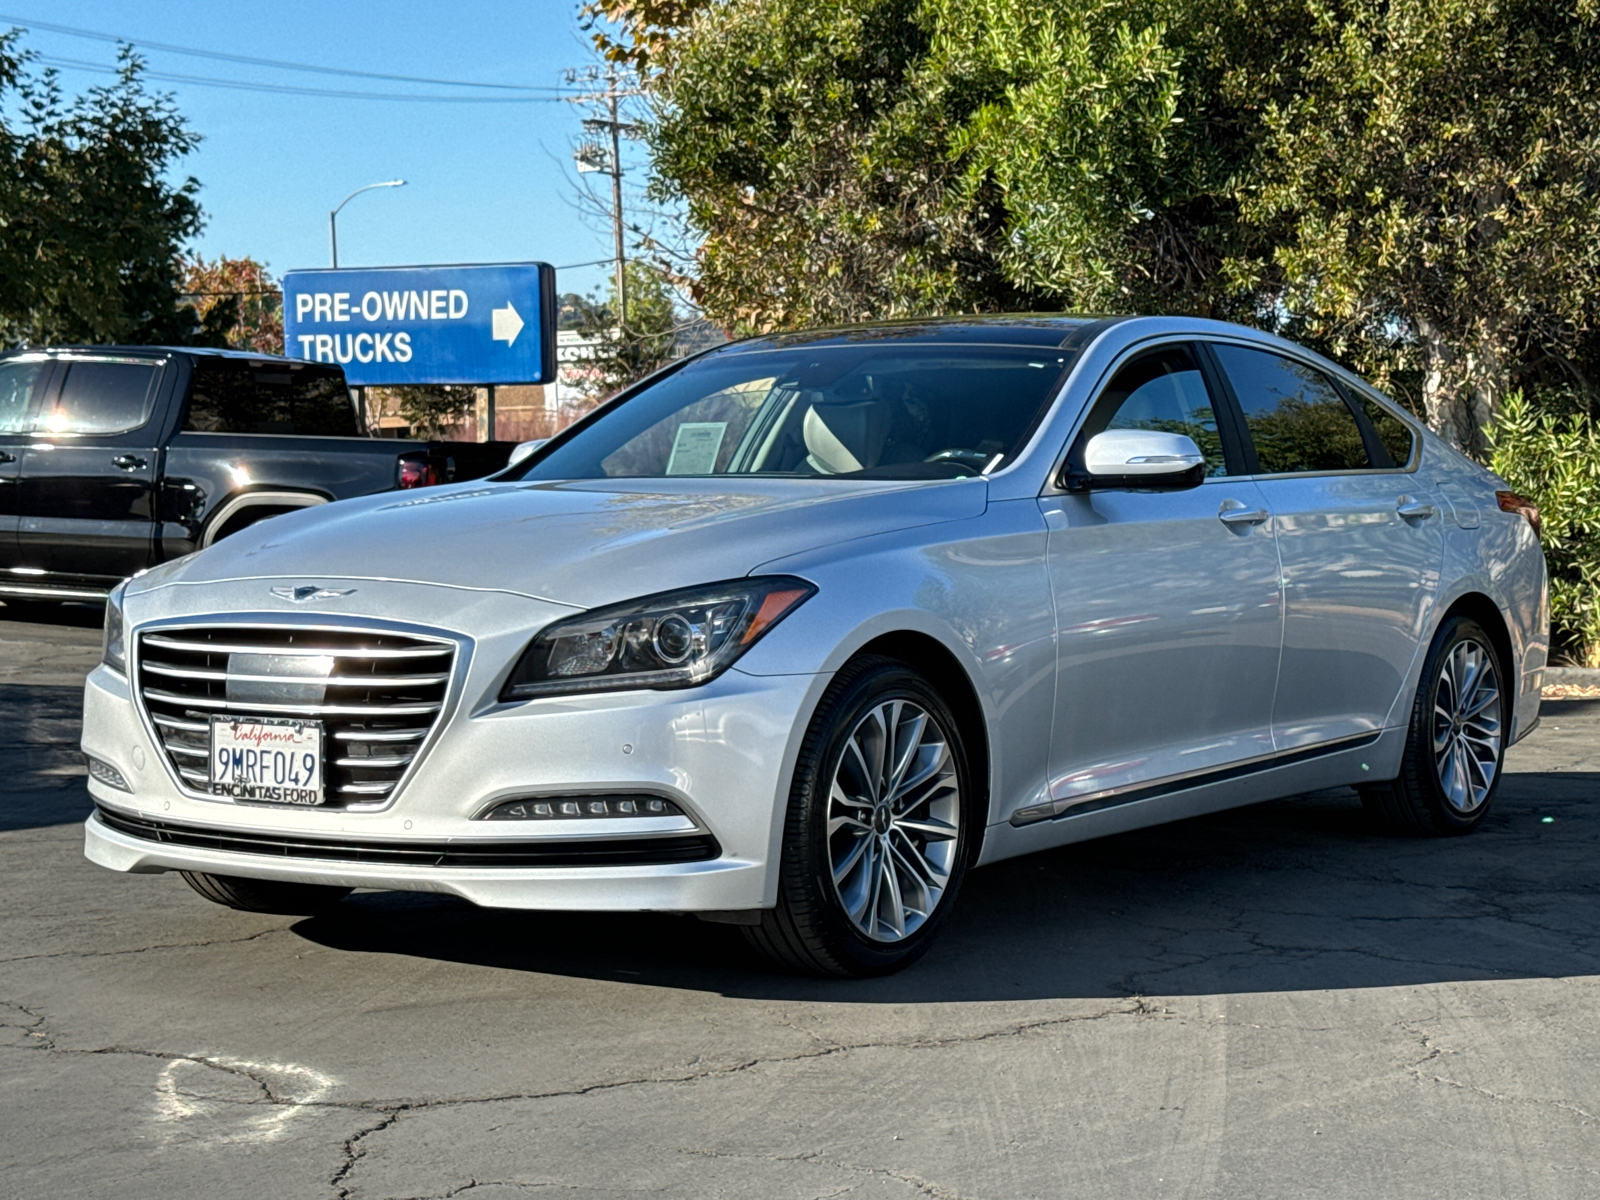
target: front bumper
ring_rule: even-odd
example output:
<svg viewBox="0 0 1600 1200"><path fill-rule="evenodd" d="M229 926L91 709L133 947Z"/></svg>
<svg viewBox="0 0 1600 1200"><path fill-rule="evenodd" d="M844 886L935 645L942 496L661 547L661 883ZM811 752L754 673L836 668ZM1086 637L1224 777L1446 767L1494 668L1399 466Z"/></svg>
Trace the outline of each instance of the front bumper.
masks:
<svg viewBox="0 0 1600 1200"><path fill-rule="evenodd" d="M805 724L827 680L823 675L753 676L734 669L704 687L679 691L614 693L498 704L475 676L476 663L440 731L388 807L376 812L254 804L197 796L182 789L137 709L128 679L101 666L86 684L83 751L115 767L132 788L131 794L90 779L90 793L115 820L92 816L86 824L86 856L103 867L132 872L187 870L315 884L446 893L493 907L611 911L751 910L776 903L776 866L793 762ZM641 843L686 832L654 820L486 821L475 819L490 806L510 797L581 795L604 792L652 793L671 799L689 815L695 829L715 839L717 856L700 861L562 866L451 865L447 862L346 861L295 854L295 840L363 846L489 848L498 844ZM166 842L128 831L154 823L240 834L280 845L261 853Z"/></svg>

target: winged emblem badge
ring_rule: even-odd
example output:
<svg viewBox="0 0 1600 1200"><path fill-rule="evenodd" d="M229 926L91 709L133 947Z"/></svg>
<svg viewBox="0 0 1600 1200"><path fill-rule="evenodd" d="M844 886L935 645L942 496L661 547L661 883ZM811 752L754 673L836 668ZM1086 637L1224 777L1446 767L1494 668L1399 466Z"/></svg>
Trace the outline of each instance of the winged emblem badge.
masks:
<svg viewBox="0 0 1600 1200"><path fill-rule="evenodd" d="M299 586L275 586L270 589L273 596L296 603L336 598L352 594L356 589L337 589L322 587L315 585L301 585Z"/></svg>

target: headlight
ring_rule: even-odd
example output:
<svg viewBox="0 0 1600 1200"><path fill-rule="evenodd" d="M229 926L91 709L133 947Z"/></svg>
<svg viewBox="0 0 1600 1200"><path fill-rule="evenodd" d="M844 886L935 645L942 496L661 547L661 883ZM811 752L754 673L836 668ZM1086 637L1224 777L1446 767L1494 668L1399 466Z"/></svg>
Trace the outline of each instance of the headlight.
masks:
<svg viewBox="0 0 1600 1200"><path fill-rule="evenodd" d="M102 660L105 665L121 673L126 673L125 629L122 603L126 582L116 586L107 597L103 630Z"/></svg>
<svg viewBox="0 0 1600 1200"><path fill-rule="evenodd" d="M676 688L700 685L720 674L784 617L816 592L815 586L802 579L782 576L738 580L661 594L589 612L551 625L539 633L526 649L501 691L501 701L555 694L643 688Z"/></svg>

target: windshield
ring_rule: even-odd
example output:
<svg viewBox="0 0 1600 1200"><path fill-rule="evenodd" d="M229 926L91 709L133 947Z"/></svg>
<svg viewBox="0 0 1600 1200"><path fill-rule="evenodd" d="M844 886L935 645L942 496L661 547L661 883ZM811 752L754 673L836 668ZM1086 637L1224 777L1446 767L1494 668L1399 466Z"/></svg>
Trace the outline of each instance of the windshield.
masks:
<svg viewBox="0 0 1600 1200"><path fill-rule="evenodd" d="M541 480L740 475L890 479L959 478L992 470L1018 451L1056 394L1075 351L1037 345L904 345L800 347L715 354L698 361L591 418L528 462L520 477Z"/></svg>

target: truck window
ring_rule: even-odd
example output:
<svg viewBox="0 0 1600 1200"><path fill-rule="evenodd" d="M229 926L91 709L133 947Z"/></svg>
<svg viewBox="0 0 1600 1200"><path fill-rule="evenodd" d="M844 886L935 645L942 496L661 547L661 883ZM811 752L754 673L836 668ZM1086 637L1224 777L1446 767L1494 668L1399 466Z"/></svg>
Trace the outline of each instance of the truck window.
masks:
<svg viewBox="0 0 1600 1200"><path fill-rule="evenodd" d="M43 360L14 360L0 363L0 433L27 433L33 393L46 364Z"/></svg>
<svg viewBox="0 0 1600 1200"><path fill-rule="evenodd" d="M53 406L41 412L35 430L44 434L101 435L131 431L144 425L150 417L160 363L132 360L114 361L68 360L66 376Z"/></svg>
<svg viewBox="0 0 1600 1200"><path fill-rule="evenodd" d="M213 433L286 434L309 436L359 436L360 431L343 374L339 369L308 364L197 357L184 428L189 431Z"/></svg>

